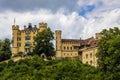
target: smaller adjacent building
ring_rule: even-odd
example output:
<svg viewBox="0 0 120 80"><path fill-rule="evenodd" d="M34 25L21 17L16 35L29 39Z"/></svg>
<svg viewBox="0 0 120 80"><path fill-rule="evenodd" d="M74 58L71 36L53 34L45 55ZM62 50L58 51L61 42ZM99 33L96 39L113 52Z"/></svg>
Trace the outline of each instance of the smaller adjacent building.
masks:
<svg viewBox="0 0 120 80"><path fill-rule="evenodd" d="M47 27L47 23L39 23L39 25L38 29L36 25L32 26L31 22L30 24L29 22L28 26L25 25L23 30L21 30L19 29L19 25L12 25L12 54L13 56L19 52L21 52L26 53L31 51L32 52L34 48L35 45L34 38L38 32L40 32L46 29Z"/></svg>
<svg viewBox="0 0 120 80"><path fill-rule="evenodd" d="M61 37L62 31L58 30L55 31L56 37L56 58L58 59L67 57L72 58L76 58L80 60L84 63L89 64L93 66L97 66L97 59L96 55L97 51L97 46L100 39L100 34L98 33L96 34L96 38L92 37L84 40L78 39L62 39Z"/></svg>

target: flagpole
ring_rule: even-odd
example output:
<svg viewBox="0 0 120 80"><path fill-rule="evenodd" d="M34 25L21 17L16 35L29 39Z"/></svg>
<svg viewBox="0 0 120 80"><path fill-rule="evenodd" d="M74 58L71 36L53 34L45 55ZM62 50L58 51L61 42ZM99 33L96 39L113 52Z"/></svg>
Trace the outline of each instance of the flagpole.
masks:
<svg viewBox="0 0 120 80"><path fill-rule="evenodd" d="M15 24L15 17L14 19L14 26Z"/></svg>

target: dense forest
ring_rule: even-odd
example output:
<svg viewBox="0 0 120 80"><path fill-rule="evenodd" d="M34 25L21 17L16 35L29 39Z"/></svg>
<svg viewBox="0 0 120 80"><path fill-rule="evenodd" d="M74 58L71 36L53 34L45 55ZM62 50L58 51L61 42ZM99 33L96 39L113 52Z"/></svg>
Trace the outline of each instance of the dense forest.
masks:
<svg viewBox="0 0 120 80"><path fill-rule="evenodd" d="M45 61L38 56L37 55L32 58L33 59L28 59L20 60L16 62L13 62L11 59L8 63L4 63L6 62L0 64L0 80L99 80L100 76L100 72L97 69L97 68L92 67L86 64L82 64L81 61L73 59L54 60L51 60Z"/></svg>

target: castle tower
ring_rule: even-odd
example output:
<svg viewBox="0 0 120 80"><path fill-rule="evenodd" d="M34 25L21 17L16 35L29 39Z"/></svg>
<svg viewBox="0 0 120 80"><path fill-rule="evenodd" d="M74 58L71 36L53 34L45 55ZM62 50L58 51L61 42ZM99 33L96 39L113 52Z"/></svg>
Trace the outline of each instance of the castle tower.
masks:
<svg viewBox="0 0 120 80"><path fill-rule="evenodd" d="M44 22L40 23L39 24L39 32L41 32L47 28L47 23L42 23Z"/></svg>
<svg viewBox="0 0 120 80"><path fill-rule="evenodd" d="M13 35L12 40L13 40L12 47L12 54L13 52L12 56L16 54L17 54L18 50L17 41L18 34L17 36L19 30L19 26L17 25L12 25L12 37Z"/></svg>
<svg viewBox="0 0 120 80"><path fill-rule="evenodd" d="M100 33L96 33L96 39L101 39L101 37L102 37Z"/></svg>
<svg viewBox="0 0 120 80"><path fill-rule="evenodd" d="M61 33L63 33L59 30L57 30L55 31L56 37L56 56L57 58L61 58L62 54L61 56Z"/></svg>

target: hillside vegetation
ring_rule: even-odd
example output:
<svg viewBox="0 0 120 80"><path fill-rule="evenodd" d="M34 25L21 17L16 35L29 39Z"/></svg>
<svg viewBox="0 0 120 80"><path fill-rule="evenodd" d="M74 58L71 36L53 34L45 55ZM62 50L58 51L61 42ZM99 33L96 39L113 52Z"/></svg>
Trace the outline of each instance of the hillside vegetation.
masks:
<svg viewBox="0 0 120 80"><path fill-rule="evenodd" d="M1 63L0 66L0 80L99 80L100 74L97 69L88 65L84 64L81 63L81 61L72 59L70 60L71 59L57 60L52 60L46 61L42 60L39 56L35 56L31 59L28 59L20 60L16 62L13 62L12 60L7 63Z"/></svg>

